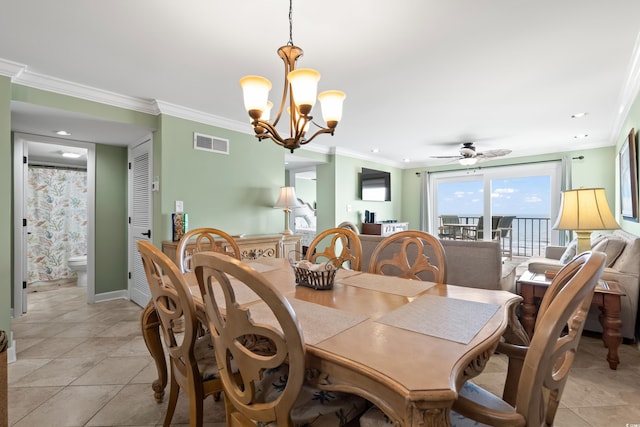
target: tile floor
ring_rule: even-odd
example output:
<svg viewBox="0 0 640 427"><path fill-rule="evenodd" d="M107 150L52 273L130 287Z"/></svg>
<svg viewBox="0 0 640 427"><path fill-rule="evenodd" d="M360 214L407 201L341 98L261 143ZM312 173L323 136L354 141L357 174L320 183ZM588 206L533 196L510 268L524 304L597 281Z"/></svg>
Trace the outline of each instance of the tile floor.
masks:
<svg viewBox="0 0 640 427"><path fill-rule="evenodd" d="M154 402L150 384L155 378L155 368L141 337L139 322L141 307L123 300L87 305L85 289L72 286L55 286L30 293L28 314L12 322L18 360L9 365L9 422L11 426L162 426L166 404ZM556 418L556 427L606 427L640 425L640 351L636 345L622 345L620 349L621 363L617 371L610 370L605 359L605 350L598 338L584 336ZM476 378L477 383L499 394L504 380L507 360L496 354L483 374ZM209 427L225 426L223 404L209 398L205 403L205 425ZM172 425L188 425L187 399L181 395Z"/></svg>

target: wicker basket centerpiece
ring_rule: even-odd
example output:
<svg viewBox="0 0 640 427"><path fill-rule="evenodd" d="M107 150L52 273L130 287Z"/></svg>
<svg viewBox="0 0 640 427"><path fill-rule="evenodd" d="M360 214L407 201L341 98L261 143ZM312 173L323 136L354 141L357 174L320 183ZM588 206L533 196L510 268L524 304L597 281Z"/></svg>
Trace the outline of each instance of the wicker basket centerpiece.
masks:
<svg viewBox="0 0 640 427"><path fill-rule="evenodd" d="M334 281L337 269L331 262L326 262L318 264L315 264L307 260L302 260L300 261L290 261L290 262L295 274L295 280L298 285L312 288L316 290L329 290L333 288Z"/></svg>

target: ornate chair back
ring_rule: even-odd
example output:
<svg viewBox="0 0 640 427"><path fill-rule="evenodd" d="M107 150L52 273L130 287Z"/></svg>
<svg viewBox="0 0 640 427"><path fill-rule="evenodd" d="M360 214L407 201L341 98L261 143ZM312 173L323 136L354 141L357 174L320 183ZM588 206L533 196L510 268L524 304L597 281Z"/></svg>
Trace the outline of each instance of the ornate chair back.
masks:
<svg viewBox="0 0 640 427"><path fill-rule="evenodd" d="M344 421L352 421L365 407L365 401L355 396L332 392L324 392L312 388L305 383L305 347L299 323L291 305L269 282L263 275L237 260L213 252L195 254L193 258L196 277L205 289L204 300L218 366L224 388L228 426L244 426L269 425L290 427L294 425L324 425L329 419L330 425L337 425L347 413L352 412ZM244 308L237 302L233 286L246 286L260 298L260 302ZM223 298L225 308L224 313L220 307ZM240 375L233 375L237 366ZM292 411L295 405L303 409ZM216 288L223 292L216 296ZM316 399L324 394L327 399Z"/></svg>
<svg viewBox="0 0 640 427"><path fill-rule="evenodd" d="M337 267L347 267L356 271L360 270L362 255L362 245L358 234L347 228L338 227L325 230L318 234L316 236L310 244L306 254L306 259L314 263L319 260L332 262ZM329 239L329 244L323 249L318 249L325 239Z"/></svg>
<svg viewBox="0 0 640 427"><path fill-rule="evenodd" d="M517 384L517 394L515 398L515 408L510 407L507 403L494 397L487 400L488 392L470 383L466 384L453 408L457 413L473 420L488 424L539 426L544 425L552 425L576 352L595 288L604 268L605 262L605 254L598 252L584 252L563 267L553 280L542 302L536 323L536 328L529 346L524 348L525 354ZM464 418L451 424L459 426L468 425ZM486 404L493 401L491 405Z"/></svg>
<svg viewBox="0 0 640 427"><path fill-rule="evenodd" d="M190 401L190 418L193 425L202 425L203 415L202 402L207 396L222 392L222 384L216 372L214 355L210 349L210 336L198 337L198 322L194 301L184 276L172 260L149 242L140 239L137 244L151 293L152 299L160 324L164 346L169 356L171 377L170 394L164 425L169 425L175 410L180 388L186 392Z"/></svg>
<svg viewBox="0 0 640 427"><path fill-rule="evenodd" d="M436 237L426 232L415 230L410 230L395 233L386 237L377 245L372 254L369 266L369 273L383 274L418 280L429 280L438 283L446 283L447 271L445 252L443 246Z"/></svg>

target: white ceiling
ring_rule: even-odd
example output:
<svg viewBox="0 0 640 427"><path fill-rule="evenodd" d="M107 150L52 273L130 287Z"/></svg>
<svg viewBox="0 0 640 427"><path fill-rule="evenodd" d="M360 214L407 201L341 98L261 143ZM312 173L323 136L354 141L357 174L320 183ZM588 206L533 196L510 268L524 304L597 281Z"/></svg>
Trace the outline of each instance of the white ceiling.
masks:
<svg viewBox="0 0 640 427"><path fill-rule="evenodd" d="M638 86L638 35L640 31L640 1L558 0L408 0L401 2L374 0L293 1L293 42L306 51L297 66L318 69L322 74L318 89L341 89L347 93L343 119L333 137L322 135L312 143L320 150L330 150L405 167L445 163L429 156L457 154L460 143L474 140L479 151L504 148L512 150L511 157L613 145ZM249 127L238 79L247 74L260 74L273 81L272 100L277 104L281 95L283 66L275 51L289 39L288 4L287 0L183 0L114 0L107 3L76 0L0 0L0 59L18 64L15 77L40 75L143 100L156 100ZM63 126L80 126L71 138L120 145L149 130L132 127L114 127L113 123L13 103L12 128L23 132L48 134ZM587 112L585 118L571 119L571 114Z"/></svg>

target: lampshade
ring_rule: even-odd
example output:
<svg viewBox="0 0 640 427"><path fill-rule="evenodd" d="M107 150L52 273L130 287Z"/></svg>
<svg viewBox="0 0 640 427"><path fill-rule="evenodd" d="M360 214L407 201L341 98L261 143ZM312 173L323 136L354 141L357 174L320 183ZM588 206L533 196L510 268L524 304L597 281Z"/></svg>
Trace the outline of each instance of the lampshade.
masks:
<svg viewBox="0 0 640 427"><path fill-rule="evenodd" d="M279 196L274 208L286 208L295 207L300 205L296 196L294 187L288 187L284 186L280 187L280 191Z"/></svg>
<svg viewBox="0 0 640 427"><path fill-rule="evenodd" d="M281 234L288 235L293 234L289 224L289 218L291 209L289 208L299 206L301 205L298 200L295 193L295 187L290 187L284 186L280 187L280 191L279 196L274 208L283 208L285 215L285 229Z"/></svg>
<svg viewBox="0 0 640 427"><path fill-rule="evenodd" d="M287 79L291 86L292 94L296 104L301 109L300 113L307 114L310 112L316 101L317 87L320 77L320 73L312 69L302 68L288 72Z"/></svg>
<svg viewBox="0 0 640 427"><path fill-rule="evenodd" d="M559 216L553 228L561 230L571 230L576 231L578 238L578 254L590 249L590 232L596 230L606 230L619 229L620 227L613 216L607 202L605 192L603 188L581 188L573 190L568 190L563 192Z"/></svg>

